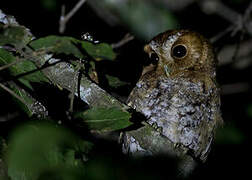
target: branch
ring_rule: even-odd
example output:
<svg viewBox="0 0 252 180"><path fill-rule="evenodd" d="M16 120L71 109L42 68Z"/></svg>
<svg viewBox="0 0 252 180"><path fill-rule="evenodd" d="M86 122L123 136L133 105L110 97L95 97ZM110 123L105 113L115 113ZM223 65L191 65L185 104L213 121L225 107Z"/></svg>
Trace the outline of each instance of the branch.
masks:
<svg viewBox="0 0 252 180"><path fill-rule="evenodd" d="M251 35L252 35L252 22L249 18L249 15L251 11L252 7L252 3L250 3L249 7L246 9L244 15L241 14L230 8L224 4L220 1L216 0L201 0L203 1L199 1L199 3L203 11L207 14L215 14L221 17L230 22L233 26L233 31L232 35L236 34L236 33L244 28L246 28L247 32Z"/></svg>
<svg viewBox="0 0 252 180"><path fill-rule="evenodd" d="M61 34L64 33L66 26L67 23L70 19L80 8L86 1L87 0L80 0L74 7L66 16L65 13L65 7L63 4L60 18L59 25L59 31Z"/></svg>
<svg viewBox="0 0 252 180"><path fill-rule="evenodd" d="M34 53L32 49L26 46L24 51L20 50L20 53L27 59L31 60L44 74L52 83L58 86L66 89L72 93L78 96L78 92L77 88L73 88L74 84L72 79L75 79L76 71L70 64L59 59L52 58L52 55L47 54L43 55ZM98 85L94 83L86 77L82 76L79 87L80 97L85 103L92 107L100 106L107 107L117 107L123 110L129 109L127 108L129 107L122 103L102 89ZM15 18L11 17L13 19L10 21L6 21L3 19L1 19L4 15L6 19L8 17L0 11L0 23L1 22L7 24L15 20ZM29 29L27 29L27 30L30 35ZM46 68L42 68L46 65Z"/></svg>
<svg viewBox="0 0 252 180"><path fill-rule="evenodd" d="M48 115L47 109L38 101L31 96L28 92L21 88L16 84L13 82L11 81L7 83L12 89L8 88L8 87L1 83L0 84L0 88L4 89L6 91L11 94L11 95L17 99L27 108L29 112L29 116L34 115L35 115L39 118L43 117L47 117ZM18 92L18 94L12 90L13 89Z"/></svg>
<svg viewBox="0 0 252 180"><path fill-rule="evenodd" d="M252 53L251 52L252 43L252 39L245 41L240 43L240 47L236 55L236 58L240 60L238 61L233 62L233 60L232 58L236 50L237 46L236 44L228 45L226 46L218 53L219 65L226 65L232 63L233 63L233 67L237 68L241 68L239 69L249 66L247 65L252 63L251 60Z"/></svg>
<svg viewBox="0 0 252 180"><path fill-rule="evenodd" d="M111 44L112 48L115 49L120 47L124 45L130 41L134 39L134 36L129 34L128 32L123 38L123 40L122 38L119 42Z"/></svg>
<svg viewBox="0 0 252 180"><path fill-rule="evenodd" d="M25 100L21 97L19 96L13 91L1 83L0 84L0 88L4 89L6 91L16 98L20 101L27 106L29 106Z"/></svg>
<svg viewBox="0 0 252 180"><path fill-rule="evenodd" d="M20 59L17 58L16 60L8 64L1 66L0 67L0 71L1 71L10 67L18 63L19 61L20 63Z"/></svg>

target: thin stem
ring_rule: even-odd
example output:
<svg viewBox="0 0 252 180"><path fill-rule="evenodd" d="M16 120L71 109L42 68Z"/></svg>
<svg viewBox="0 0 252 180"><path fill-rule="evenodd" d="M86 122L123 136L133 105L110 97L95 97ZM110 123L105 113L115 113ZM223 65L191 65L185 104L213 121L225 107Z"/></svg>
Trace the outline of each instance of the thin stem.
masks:
<svg viewBox="0 0 252 180"><path fill-rule="evenodd" d="M129 34L128 32L123 38L123 40L122 38L119 42L111 44L112 48L115 49L120 47L124 45L130 41L134 39L134 36Z"/></svg>
<svg viewBox="0 0 252 180"><path fill-rule="evenodd" d="M0 87L9 93L20 101L24 104L27 105L26 101L15 93L15 92L10 89L1 83L0 82Z"/></svg>
<svg viewBox="0 0 252 180"><path fill-rule="evenodd" d="M1 71L10 67L18 63L20 59L16 59L16 60L8 64L4 65L0 67L0 71Z"/></svg>
<svg viewBox="0 0 252 180"><path fill-rule="evenodd" d="M75 72L73 80L72 90L70 96L70 105L69 112L73 112L73 105L75 96L76 86L78 84L77 80L78 81L79 72L80 70L80 66L78 66Z"/></svg>
<svg viewBox="0 0 252 180"><path fill-rule="evenodd" d="M70 19L80 8L86 1L87 0L80 0L69 13L65 16L65 6L62 6L62 11L59 24L60 24L59 31L60 33L64 33L66 26L67 23Z"/></svg>
<svg viewBox="0 0 252 180"><path fill-rule="evenodd" d="M220 32L216 35L210 39L211 44L212 43L215 43L216 42L227 34L233 30L234 26L232 25L230 26L224 30Z"/></svg>

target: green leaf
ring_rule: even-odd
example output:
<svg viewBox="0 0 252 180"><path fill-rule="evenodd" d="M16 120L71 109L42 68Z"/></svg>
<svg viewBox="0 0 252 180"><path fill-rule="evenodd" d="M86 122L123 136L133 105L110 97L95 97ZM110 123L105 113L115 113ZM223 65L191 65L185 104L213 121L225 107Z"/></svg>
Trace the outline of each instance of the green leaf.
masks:
<svg viewBox="0 0 252 180"><path fill-rule="evenodd" d="M26 86L31 89L32 89L32 85L31 87L30 82L49 82L49 81L46 77L41 71L37 70L36 66L31 61L27 60L20 59L17 63L13 65L8 68L9 71L12 76L15 76L30 72L32 73L26 75L19 78L18 80ZM5 50L0 48L0 65L5 65L16 61L17 58L14 56L9 52ZM31 71L35 71L33 72Z"/></svg>
<svg viewBox="0 0 252 180"><path fill-rule="evenodd" d="M85 41L81 41L82 46L88 54L98 61L103 59L110 60L114 60L116 58L116 54L114 52L112 48L109 44L104 43L98 44L94 44L90 42Z"/></svg>
<svg viewBox="0 0 252 180"><path fill-rule="evenodd" d="M32 35L28 32L26 28L21 26L5 26L0 24L0 46L3 45L10 44L16 47L20 47L19 48L23 47L32 39Z"/></svg>
<svg viewBox="0 0 252 180"><path fill-rule="evenodd" d="M131 114L128 112L123 111L116 107L112 108L99 107L95 107L93 108L83 112L76 113L74 116L76 118L80 118L88 125L91 130L109 131L113 131L125 128L132 124L129 120L131 118Z"/></svg>
<svg viewBox="0 0 252 180"><path fill-rule="evenodd" d="M116 56L111 46L105 43L98 44L94 44L90 42L84 41L79 40L71 37L63 36L58 36L52 35L46 37L35 40L30 43L31 48L32 47L36 50L43 50L47 52L50 52L58 54L63 53L67 55L71 54L78 58L85 58L85 55L83 55L79 48L75 45L80 44L81 44L81 48L82 48L92 57L97 60L106 59L110 60L114 60Z"/></svg>
<svg viewBox="0 0 252 180"><path fill-rule="evenodd" d="M33 115L33 111L32 113L30 106L34 103L34 101L26 92L16 88L17 87L11 86L11 88L13 91L14 92L26 102L26 104L25 104L13 96L14 100L16 101L18 106L30 117Z"/></svg>
<svg viewBox="0 0 252 180"><path fill-rule="evenodd" d="M129 84L129 83L122 81L118 78L113 76L107 75L105 75L108 81L109 85L110 86L116 88Z"/></svg>
<svg viewBox="0 0 252 180"><path fill-rule="evenodd" d="M81 52L76 46L75 43L79 41L78 40L71 37L61 36L50 35L33 41L30 44L30 46L36 50L42 51L56 53L54 54L59 54L63 53L67 55L73 55L78 58L80 58L80 59L85 57Z"/></svg>
<svg viewBox="0 0 252 180"><path fill-rule="evenodd" d="M32 180L37 179L50 171L50 176L59 177L56 179L66 179L61 176L70 176L70 177L81 174L84 171L82 162L78 159L75 158L75 152L80 143L85 143L89 148L91 144L80 139L73 134L69 131L60 127L56 127L55 125L43 123L36 123L28 124L17 129L13 132L11 136L9 141L9 145L7 155L8 173L12 180Z"/></svg>

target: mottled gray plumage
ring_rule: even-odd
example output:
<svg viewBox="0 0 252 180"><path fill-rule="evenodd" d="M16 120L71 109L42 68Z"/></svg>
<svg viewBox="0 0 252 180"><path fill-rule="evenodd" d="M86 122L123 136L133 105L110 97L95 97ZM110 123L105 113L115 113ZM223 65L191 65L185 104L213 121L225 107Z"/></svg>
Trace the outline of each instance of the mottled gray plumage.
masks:
<svg viewBox="0 0 252 180"><path fill-rule="evenodd" d="M169 150L166 153L162 148L159 152L171 154L176 153L178 157L182 154L204 162L209 152L214 136L216 128L222 122L220 110L220 97L219 90L216 83L215 75L216 63L211 45L209 44L207 40L197 33L189 31L182 30L180 31L168 31L157 36L146 45L145 50L150 56L154 53L158 56L158 63L155 65L151 65L145 68L140 79L131 93L127 101L128 105L145 115L147 119L147 123L169 141L174 147L167 146ZM159 154L158 149L154 148L155 152L152 150L155 143L149 146L141 147L141 139L134 133L125 133L125 140L123 146L125 152L134 153L138 151L149 152L146 154ZM186 47L186 53L180 57L176 57L177 52L173 52L176 46L182 46ZM181 153L175 152L178 146ZM186 169L188 164L181 165Z"/></svg>
<svg viewBox="0 0 252 180"><path fill-rule="evenodd" d="M149 88L151 83L145 75L144 80L140 80L132 92L128 100L128 104L138 111L144 114L148 120L148 123L155 127L160 128L162 134L172 141L174 143L183 145L194 151L194 157L198 157L202 160L205 160L209 150L209 148L213 138L214 129L216 125L216 119L219 114L220 103L217 97L219 93L217 88L215 86L205 92L203 85L201 82L196 83L192 82L188 79L180 77L172 78L174 79L159 77L156 81L156 86L152 88ZM148 76L152 76L152 74L147 74Z"/></svg>

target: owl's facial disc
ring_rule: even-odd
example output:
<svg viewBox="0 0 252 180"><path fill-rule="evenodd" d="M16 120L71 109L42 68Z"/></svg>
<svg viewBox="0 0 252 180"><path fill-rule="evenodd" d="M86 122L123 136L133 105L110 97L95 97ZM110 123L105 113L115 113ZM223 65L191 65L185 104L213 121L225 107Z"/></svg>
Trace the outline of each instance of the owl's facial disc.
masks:
<svg viewBox="0 0 252 180"><path fill-rule="evenodd" d="M144 49L146 53L148 53L151 61L151 65L155 68L152 69L158 73L158 74L168 76L172 76L176 74L182 74L185 72L193 72L210 73L215 78L215 72L216 60L214 56L212 48L208 41L203 37L197 33L192 31L184 30L174 30L172 31L167 31L160 34L155 37L146 45Z"/></svg>
<svg viewBox="0 0 252 180"><path fill-rule="evenodd" d="M171 61L172 62L168 62L166 57L164 57L161 49L159 45L158 47L155 41L152 41L144 47L144 51L147 53L148 53L150 60L151 64L156 66L158 69L162 69L162 70L167 77L169 77L170 76L171 68L170 69L169 64L173 63L173 59L171 58L170 57ZM178 53L180 53L179 51Z"/></svg>

